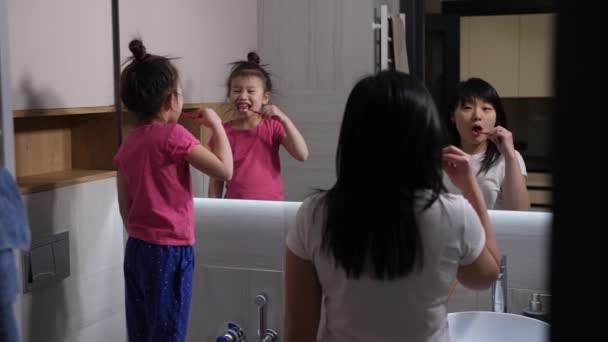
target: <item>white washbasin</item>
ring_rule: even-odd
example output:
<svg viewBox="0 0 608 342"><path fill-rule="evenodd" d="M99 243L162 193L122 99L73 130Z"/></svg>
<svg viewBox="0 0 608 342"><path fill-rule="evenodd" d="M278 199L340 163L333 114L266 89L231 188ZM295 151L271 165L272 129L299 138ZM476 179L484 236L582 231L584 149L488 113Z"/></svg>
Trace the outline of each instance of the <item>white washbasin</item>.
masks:
<svg viewBox="0 0 608 342"><path fill-rule="evenodd" d="M549 340L549 324L539 320L519 315L484 311L469 311L467 312L456 312L448 314L449 331L451 342L545 342Z"/></svg>

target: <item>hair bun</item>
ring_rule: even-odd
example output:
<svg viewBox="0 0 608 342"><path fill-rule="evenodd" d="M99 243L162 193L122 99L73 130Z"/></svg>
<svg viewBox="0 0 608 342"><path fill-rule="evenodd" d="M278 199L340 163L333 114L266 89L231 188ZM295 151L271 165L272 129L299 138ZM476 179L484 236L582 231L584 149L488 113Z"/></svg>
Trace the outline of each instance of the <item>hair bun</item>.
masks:
<svg viewBox="0 0 608 342"><path fill-rule="evenodd" d="M260 58L258 54L254 52L250 52L247 54L247 58L248 62L250 62L259 65L260 63Z"/></svg>
<svg viewBox="0 0 608 342"><path fill-rule="evenodd" d="M133 39L129 44L129 49L133 55L134 58L139 61L143 60L146 55L147 55L145 47L140 39Z"/></svg>

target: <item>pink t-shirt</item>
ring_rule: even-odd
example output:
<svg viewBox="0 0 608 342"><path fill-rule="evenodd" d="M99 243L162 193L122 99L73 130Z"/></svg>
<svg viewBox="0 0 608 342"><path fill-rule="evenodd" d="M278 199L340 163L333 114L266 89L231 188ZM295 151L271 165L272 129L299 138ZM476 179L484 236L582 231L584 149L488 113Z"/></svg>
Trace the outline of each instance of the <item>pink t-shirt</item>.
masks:
<svg viewBox="0 0 608 342"><path fill-rule="evenodd" d="M186 158L200 142L181 125L173 123L153 123L133 129L123 142L113 160L125 178L127 189L131 202L127 217L128 236L154 244L179 246L180 245L194 245L193 196L189 165Z"/></svg>
<svg viewBox="0 0 608 342"><path fill-rule="evenodd" d="M232 179L226 182L226 191L225 198L235 199L284 200L283 187L280 171L280 165L279 150L282 140L285 136L285 131L280 121L276 119L264 119L253 129L241 130L233 128L229 122L223 125L228 137L233 154L234 168ZM210 141L210 147L215 143L213 137Z"/></svg>

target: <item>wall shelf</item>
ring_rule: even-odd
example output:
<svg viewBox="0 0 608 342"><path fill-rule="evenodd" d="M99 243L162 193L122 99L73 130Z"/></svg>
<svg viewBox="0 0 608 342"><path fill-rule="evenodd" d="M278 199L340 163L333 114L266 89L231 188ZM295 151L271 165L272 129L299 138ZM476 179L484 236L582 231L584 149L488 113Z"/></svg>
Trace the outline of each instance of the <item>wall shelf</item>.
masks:
<svg viewBox="0 0 608 342"><path fill-rule="evenodd" d="M116 171L102 170L82 170L75 169L71 170L67 170L20 177L17 177L17 181L22 194L27 194L51 190L62 187L76 184L109 178L116 176Z"/></svg>
<svg viewBox="0 0 608 342"><path fill-rule="evenodd" d="M108 112L114 107L90 107L88 108L72 108L30 111L14 111L26 114L38 113L38 115L18 116L14 117L16 173L17 182L22 193L33 193L46 191L66 186L116 176L115 168L112 164L112 159L118 148L119 140L119 115L115 112Z"/></svg>
<svg viewBox="0 0 608 342"><path fill-rule="evenodd" d="M115 113L116 111L115 106L102 106L98 107L88 107L66 108L43 109L39 109L17 110L13 111L13 117L16 118L37 117L46 116L54 116L77 115L83 115L105 113Z"/></svg>

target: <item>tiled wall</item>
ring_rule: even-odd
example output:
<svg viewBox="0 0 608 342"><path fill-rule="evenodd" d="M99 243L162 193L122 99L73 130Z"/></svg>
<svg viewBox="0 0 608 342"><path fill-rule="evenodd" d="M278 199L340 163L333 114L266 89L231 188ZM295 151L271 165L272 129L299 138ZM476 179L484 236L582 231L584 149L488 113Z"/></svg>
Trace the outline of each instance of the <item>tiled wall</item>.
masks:
<svg viewBox="0 0 608 342"><path fill-rule="evenodd" d="M257 294L264 293L268 296L267 315L268 328L281 332L283 301L283 289L284 242L286 227L291 224L300 202L274 202L270 206L264 201L241 201L210 199L195 199L196 241L196 267L188 339L193 342L214 340L226 327L226 321L236 321L252 339L257 330L258 314L254 299Z"/></svg>
<svg viewBox="0 0 608 342"><path fill-rule="evenodd" d="M527 307L533 292L548 294L549 290L548 273L549 268L550 214L546 213L521 213L532 219L536 220L537 224L531 224L522 220L516 224L517 228L504 225L494 225L501 254L507 255L507 312L520 314ZM448 305L449 312L477 310L491 310L492 299L491 290L487 290L479 292L466 289L458 285ZM550 298L543 298L543 305L550 309ZM494 212L498 214L506 214L499 212Z"/></svg>
<svg viewBox="0 0 608 342"><path fill-rule="evenodd" d="M70 276L57 284L19 295L17 304L20 314L19 318L23 342L125 341L126 337L124 314L124 292L122 267L123 253L123 229L117 202L115 178L111 178L88 183L60 188L53 191L32 194L24 196L32 233L32 241L60 232L69 231L70 259Z"/></svg>

